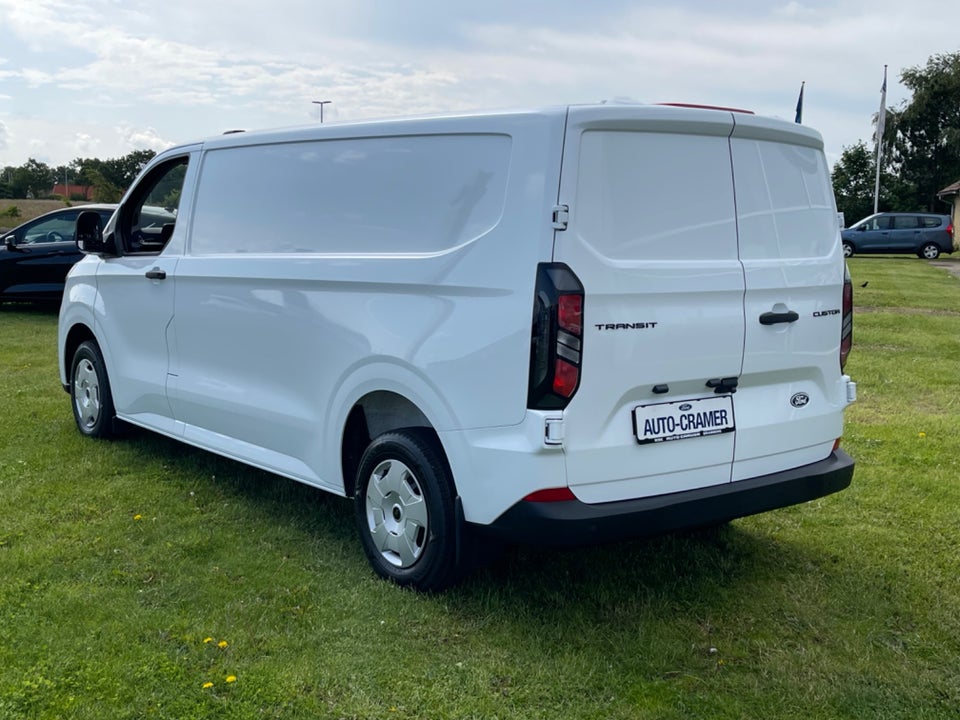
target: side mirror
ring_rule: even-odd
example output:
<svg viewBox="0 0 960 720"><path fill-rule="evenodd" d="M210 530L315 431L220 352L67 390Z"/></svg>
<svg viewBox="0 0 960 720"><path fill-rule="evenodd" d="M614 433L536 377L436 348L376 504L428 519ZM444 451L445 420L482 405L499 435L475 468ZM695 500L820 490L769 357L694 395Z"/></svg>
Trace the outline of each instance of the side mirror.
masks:
<svg viewBox="0 0 960 720"><path fill-rule="evenodd" d="M866 225L862 225L857 228L858 233L859 232L863 232L866 231L867 227Z"/></svg>
<svg viewBox="0 0 960 720"><path fill-rule="evenodd" d="M82 211L77 219L75 230L75 241L79 250L85 254L108 255L116 255L115 248L112 235L104 239L102 221L99 213L94 211Z"/></svg>
<svg viewBox="0 0 960 720"><path fill-rule="evenodd" d="M14 234L11 233L3 237L4 244L8 251L12 252L17 250L16 238Z"/></svg>

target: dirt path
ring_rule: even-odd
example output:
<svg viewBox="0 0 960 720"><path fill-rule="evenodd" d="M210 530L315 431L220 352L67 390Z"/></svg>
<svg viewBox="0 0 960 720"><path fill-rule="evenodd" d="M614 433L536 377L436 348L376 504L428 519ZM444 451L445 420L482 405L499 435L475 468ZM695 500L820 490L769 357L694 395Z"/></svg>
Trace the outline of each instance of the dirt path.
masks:
<svg viewBox="0 0 960 720"><path fill-rule="evenodd" d="M946 259L948 258L941 258L931 262L934 266L946 268L952 274L956 277L960 278L960 257Z"/></svg>

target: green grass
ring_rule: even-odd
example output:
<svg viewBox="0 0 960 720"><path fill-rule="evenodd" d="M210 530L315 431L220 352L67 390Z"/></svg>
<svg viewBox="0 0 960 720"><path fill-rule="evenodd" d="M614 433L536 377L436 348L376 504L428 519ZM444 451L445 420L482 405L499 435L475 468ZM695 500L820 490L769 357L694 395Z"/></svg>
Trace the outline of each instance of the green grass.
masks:
<svg viewBox="0 0 960 720"><path fill-rule="evenodd" d="M349 503L141 431L115 443L87 441L78 435L56 373L56 314L20 306L0 306L0 395L5 410L0 440L0 718L737 718L955 718L960 702L960 406L960 280L917 259L853 258L850 264L856 287L855 345L847 370L859 383L860 402L850 408L844 446L859 461L853 485L834 497L734 522L720 529L566 552L517 550L442 596L420 596L374 579L355 536Z"/></svg>

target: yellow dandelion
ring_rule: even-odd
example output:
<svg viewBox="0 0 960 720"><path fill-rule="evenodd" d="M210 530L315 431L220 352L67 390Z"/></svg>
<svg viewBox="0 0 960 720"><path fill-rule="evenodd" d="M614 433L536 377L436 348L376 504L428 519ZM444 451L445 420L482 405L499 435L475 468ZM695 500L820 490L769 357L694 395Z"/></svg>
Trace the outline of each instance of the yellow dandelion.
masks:
<svg viewBox="0 0 960 720"><path fill-rule="evenodd" d="M203 689L209 689L213 687L213 683L208 681L208 682L203 683L202 688Z"/></svg>
<svg viewBox="0 0 960 720"><path fill-rule="evenodd" d="M225 682L229 684L230 683L234 683L237 681L237 677L233 675L229 675L225 678Z"/></svg>
<svg viewBox="0 0 960 720"><path fill-rule="evenodd" d="M214 638L210 637L205 637L202 642L205 644L208 644L212 642Z"/></svg>
<svg viewBox="0 0 960 720"><path fill-rule="evenodd" d="M922 439L926 437L926 433L922 431L920 433L919 431L918 437Z"/></svg>
<svg viewBox="0 0 960 720"><path fill-rule="evenodd" d="M217 644L219 648L224 649L228 647L228 642L224 640L222 640Z"/></svg>
<svg viewBox="0 0 960 720"><path fill-rule="evenodd" d="M135 521L139 521L142 520L142 515L140 514L136 514L132 517Z"/></svg>

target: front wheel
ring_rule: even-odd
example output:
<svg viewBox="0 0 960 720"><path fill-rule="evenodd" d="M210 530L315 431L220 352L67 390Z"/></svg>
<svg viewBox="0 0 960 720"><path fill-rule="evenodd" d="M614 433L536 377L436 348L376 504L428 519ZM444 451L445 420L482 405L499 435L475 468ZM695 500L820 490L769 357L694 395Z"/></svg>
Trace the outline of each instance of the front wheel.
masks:
<svg viewBox="0 0 960 720"><path fill-rule="evenodd" d="M848 258L854 255L854 248L852 244L847 242L842 243L844 257Z"/></svg>
<svg viewBox="0 0 960 720"><path fill-rule="evenodd" d="M453 480L438 442L433 434L420 428L409 428L383 434L374 439L363 454L358 470L355 499L355 517L365 554L377 574L402 586L408 586L421 591L440 591L455 582L459 575L457 548L458 531Z"/></svg>
<svg viewBox="0 0 960 720"><path fill-rule="evenodd" d="M940 247L934 243L927 243L921 248L920 255L924 258L930 260L934 260L938 258L940 254Z"/></svg>
<svg viewBox="0 0 960 720"><path fill-rule="evenodd" d="M103 357L99 347L94 341L85 341L78 347L73 356L70 375L70 391L73 413L76 424L81 433L90 437L107 438L115 436L114 416L115 412L109 382Z"/></svg>

